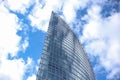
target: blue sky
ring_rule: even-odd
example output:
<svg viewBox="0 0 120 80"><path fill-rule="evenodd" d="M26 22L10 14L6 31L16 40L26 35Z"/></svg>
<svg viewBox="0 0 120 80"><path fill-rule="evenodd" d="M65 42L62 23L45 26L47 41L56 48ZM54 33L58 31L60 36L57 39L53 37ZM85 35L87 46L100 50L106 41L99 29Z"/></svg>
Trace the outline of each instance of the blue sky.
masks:
<svg viewBox="0 0 120 80"><path fill-rule="evenodd" d="M53 11L59 14L68 24L78 37L84 49L87 54L93 68L95 74L96 80L120 80L120 47L120 21L120 1L118 0L64 0L0 0L0 80L35 80L39 62L42 51L43 46L50 17L52 11Z"/></svg>

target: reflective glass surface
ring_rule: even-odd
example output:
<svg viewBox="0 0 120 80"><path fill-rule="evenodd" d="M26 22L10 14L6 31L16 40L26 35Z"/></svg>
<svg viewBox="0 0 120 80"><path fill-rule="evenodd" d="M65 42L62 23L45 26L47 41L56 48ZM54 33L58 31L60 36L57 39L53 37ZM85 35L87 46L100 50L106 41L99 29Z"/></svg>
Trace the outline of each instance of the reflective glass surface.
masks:
<svg viewBox="0 0 120 80"><path fill-rule="evenodd" d="M92 69L85 53L81 46L81 45L78 39L71 29L69 27L56 13L52 12L51 19L50 18L49 26L45 41L43 51L42 56L40 60L39 68L37 76L37 80L95 80L94 77L94 75Z"/></svg>

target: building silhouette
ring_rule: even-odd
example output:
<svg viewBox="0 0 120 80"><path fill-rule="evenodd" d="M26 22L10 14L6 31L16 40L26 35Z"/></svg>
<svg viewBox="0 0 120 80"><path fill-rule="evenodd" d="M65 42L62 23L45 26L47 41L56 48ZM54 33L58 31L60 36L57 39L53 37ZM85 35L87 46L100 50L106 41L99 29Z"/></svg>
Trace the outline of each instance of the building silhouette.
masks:
<svg viewBox="0 0 120 80"><path fill-rule="evenodd" d="M70 28L63 19L60 18L56 13L52 12L51 16L47 33L43 49L42 55L40 61L37 77L37 80L95 80L93 72L89 62L85 53L78 39L71 29Z"/></svg>

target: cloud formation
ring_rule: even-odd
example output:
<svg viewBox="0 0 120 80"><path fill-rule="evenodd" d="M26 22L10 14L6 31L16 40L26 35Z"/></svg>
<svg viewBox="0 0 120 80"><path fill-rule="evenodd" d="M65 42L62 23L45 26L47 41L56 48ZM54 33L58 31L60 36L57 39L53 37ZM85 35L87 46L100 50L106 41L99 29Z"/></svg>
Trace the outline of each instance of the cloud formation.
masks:
<svg viewBox="0 0 120 80"><path fill-rule="evenodd" d="M43 1L45 0L40 1L40 2L36 0L35 2L36 4L34 8L29 16L29 18L31 21L31 25L35 27L38 27L36 28L44 31L47 31L49 21L50 17L52 11L54 11L58 13L61 13L61 17L65 19L66 20L68 24L70 24L75 21L76 15L77 15L76 12L80 7L83 8L87 5L88 1L89 0L80 1L82 0L73 0L75 1L71 0L50 0L52 1L47 0Z"/></svg>
<svg viewBox="0 0 120 80"><path fill-rule="evenodd" d="M4 54L4 57L8 55L8 53L11 53L11 56L15 56L18 50L18 46L17 48L19 42L21 38L17 35L16 34L16 33L19 28L20 27L17 23L18 18L14 15L9 13L9 11L5 8L3 4L1 4L0 7L1 8L0 13L0 38L1 36L0 43L0 52L2 56L2 59Z"/></svg>
<svg viewBox="0 0 120 80"><path fill-rule="evenodd" d="M16 0L4 0L4 3L5 7L6 7L11 10L25 14L23 13L25 13L27 8L28 8L31 3L32 5L32 1L31 0L27 0L23 1L19 0L15 1Z"/></svg>
<svg viewBox="0 0 120 80"><path fill-rule="evenodd" d="M33 74L32 76L28 77L28 79L26 80L36 80L36 75Z"/></svg>
<svg viewBox="0 0 120 80"><path fill-rule="evenodd" d="M29 67L30 64L31 66L31 61L33 61L29 58L28 57L28 61L25 62L22 58L17 58L18 52L21 50L26 50L24 49L28 46L27 42L28 43L26 40L23 44L19 44L21 40L21 37L17 35L17 31L20 29L20 25L18 23L18 17L15 15L9 12L9 10L6 6L6 5L8 2L6 4L6 0L5 2L0 2L0 80L22 80L24 75L26 71ZM11 59L8 58L10 57ZM23 47L20 47L21 46Z"/></svg>
<svg viewBox="0 0 120 80"><path fill-rule="evenodd" d="M120 45L119 47L120 41L119 35L120 33L120 25L119 21L120 17L120 13L112 13L112 15L108 17L104 18L102 16L100 13L102 9L102 7L97 5L98 6L94 5L89 9L88 10L88 14L83 17L84 20L87 20L87 24L84 25L83 34L82 39L81 37L81 41L86 43L85 48L88 54L89 52L90 54L91 55L99 58L99 61L97 65L102 67L107 71L108 75L107 74L107 79L120 79L119 72L120 74L120 64L119 60L120 54Z"/></svg>

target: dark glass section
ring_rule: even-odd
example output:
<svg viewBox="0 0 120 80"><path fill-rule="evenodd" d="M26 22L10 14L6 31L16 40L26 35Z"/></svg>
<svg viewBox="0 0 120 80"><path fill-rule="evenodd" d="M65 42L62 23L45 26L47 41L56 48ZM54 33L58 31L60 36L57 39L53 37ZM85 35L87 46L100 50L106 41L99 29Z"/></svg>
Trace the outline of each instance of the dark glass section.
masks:
<svg viewBox="0 0 120 80"><path fill-rule="evenodd" d="M52 12L52 13L51 17L47 34L46 39L44 45L42 56L40 62L39 68L37 76L37 80L95 80L94 77L91 66L90 65L85 53L84 52L79 41L76 36L70 28L56 13Z"/></svg>

